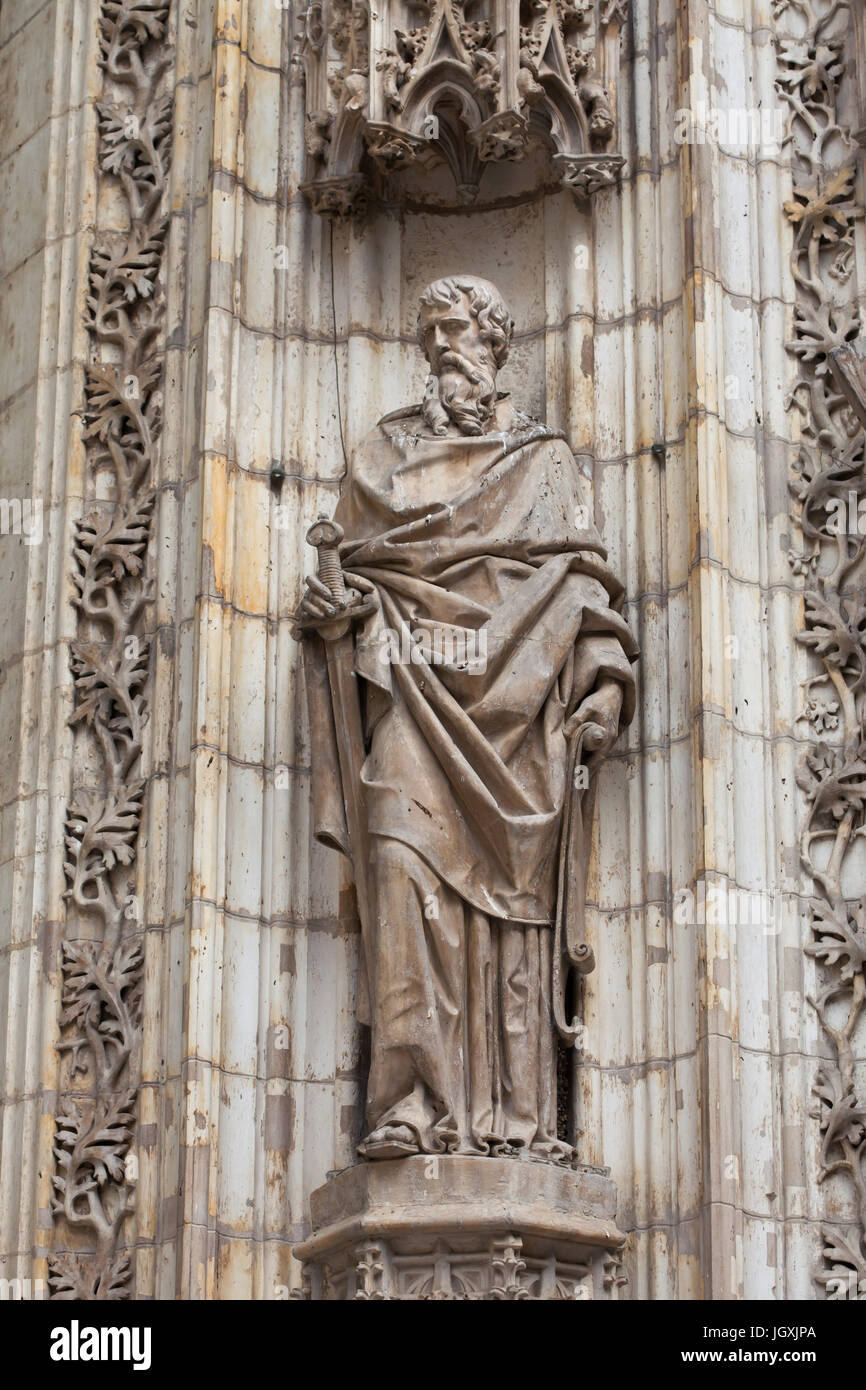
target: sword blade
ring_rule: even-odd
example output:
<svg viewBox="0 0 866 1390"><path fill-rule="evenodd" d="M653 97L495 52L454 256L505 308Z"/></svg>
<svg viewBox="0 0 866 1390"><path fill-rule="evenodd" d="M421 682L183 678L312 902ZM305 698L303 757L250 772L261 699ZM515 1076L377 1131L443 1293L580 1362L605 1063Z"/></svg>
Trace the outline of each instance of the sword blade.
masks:
<svg viewBox="0 0 866 1390"><path fill-rule="evenodd" d="M354 643L349 630L344 635L325 642L327 665L333 705L337 747L346 817L362 933L366 937L371 921L369 866L369 840L360 774L365 755L358 680L354 670Z"/></svg>

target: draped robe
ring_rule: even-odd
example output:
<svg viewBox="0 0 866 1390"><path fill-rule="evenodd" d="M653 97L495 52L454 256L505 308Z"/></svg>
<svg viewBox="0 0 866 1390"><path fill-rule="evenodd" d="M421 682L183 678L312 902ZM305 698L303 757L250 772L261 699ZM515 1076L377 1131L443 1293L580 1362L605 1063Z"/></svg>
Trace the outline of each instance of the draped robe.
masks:
<svg viewBox="0 0 866 1390"><path fill-rule="evenodd" d="M361 776L370 847L371 903L359 1013L372 1027L371 1069L367 1094L367 1126L406 1125L423 1152L501 1153L526 1148L535 1156L567 1162L572 1150L556 1134L556 1047L550 1007L551 930L566 773L565 720L604 676L623 685L622 724L633 716L635 643L619 611L623 597L583 500L576 463L562 436L516 411L500 396L491 429L482 436L434 437L417 407L385 417L355 453L334 518L344 527L341 565L373 586L376 609L354 625L354 667L362 700L367 750ZM349 852L321 637L304 642L312 741L315 830L320 840Z"/></svg>

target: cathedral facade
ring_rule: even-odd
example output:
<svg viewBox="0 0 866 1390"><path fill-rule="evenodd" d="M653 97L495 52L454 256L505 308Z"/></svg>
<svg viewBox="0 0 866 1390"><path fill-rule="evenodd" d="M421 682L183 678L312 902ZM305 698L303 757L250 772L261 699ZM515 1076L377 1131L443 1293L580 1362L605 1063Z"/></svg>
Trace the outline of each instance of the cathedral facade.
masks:
<svg viewBox="0 0 866 1390"><path fill-rule="evenodd" d="M2 228L0 422L0 1008L0 1274L63 1300L381 1299L847 1300L866 1297L866 383L864 178L866 38L861 0L2 0L0 14Z"/></svg>

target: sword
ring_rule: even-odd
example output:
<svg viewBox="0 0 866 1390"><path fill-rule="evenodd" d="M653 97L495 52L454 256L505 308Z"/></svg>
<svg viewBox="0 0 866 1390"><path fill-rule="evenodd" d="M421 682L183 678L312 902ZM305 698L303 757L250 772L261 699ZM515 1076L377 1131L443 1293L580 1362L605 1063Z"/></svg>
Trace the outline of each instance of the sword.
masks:
<svg viewBox="0 0 866 1390"><path fill-rule="evenodd" d="M369 873L369 842L360 773L366 755L357 676L354 670L354 643L351 630L352 617L361 617L375 610L376 602L372 595L355 603L347 589L339 555L339 545L344 533L338 524L321 515L307 533L307 542L316 548L318 576L328 588L339 614L328 622L301 620L298 625L302 629L314 628L323 639L330 686L347 829L363 940L372 945L369 933L372 916ZM369 968L370 952L365 951Z"/></svg>

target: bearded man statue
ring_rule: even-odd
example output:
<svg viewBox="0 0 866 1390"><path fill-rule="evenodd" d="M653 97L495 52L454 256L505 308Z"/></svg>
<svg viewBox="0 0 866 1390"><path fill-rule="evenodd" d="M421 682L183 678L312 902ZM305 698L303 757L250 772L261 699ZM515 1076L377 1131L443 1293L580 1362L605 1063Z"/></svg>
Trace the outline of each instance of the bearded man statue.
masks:
<svg viewBox="0 0 866 1390"><path fill-rule="evenodd" d="M635 644L621 614L622 594L582 495L576 462L563 436L519 410L496 385L515 327L500 293L486 280L460 275L435 281L421 295L417 334L431 371L422 403L385 416L357 450L342 484L329 566L310 576L295 619L303 640L312 739L315 830L318 838L353 857L364 957L357 1012L372 1030L363 1158L372 1159L418 1153L526 1156L561 1163L572 1162L573 1148L557 1130L557 1036L572 1044L580 1031L569 1015L574 975L591 956L583 935L587 832L595 769L633 713Z"/></svg>

